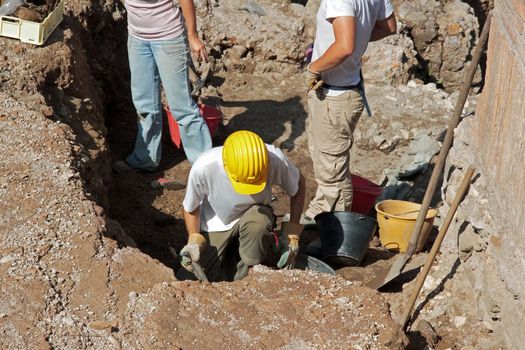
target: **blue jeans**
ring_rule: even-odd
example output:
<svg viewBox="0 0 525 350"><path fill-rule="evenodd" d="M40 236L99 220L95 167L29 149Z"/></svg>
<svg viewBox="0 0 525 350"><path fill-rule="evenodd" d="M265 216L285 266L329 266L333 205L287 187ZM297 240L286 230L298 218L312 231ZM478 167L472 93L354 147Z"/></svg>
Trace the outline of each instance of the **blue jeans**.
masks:
<svg viewBox="0 0 525 350"><path fill-rule="evenodd" d="M188 74L188 56L189 50L185 34L174 39L155 41L144 41L130 35L128 37L128 52L131 75L131 89L133 102L138 115L138 132L133 153L126 160L131 167L147 170L154 170L158 167L161 157L162 109L160 84L162 83L170 109L178 124L182 143L188 160L193 164L199 155L212 147L210 132L196 104L191 95Z"/></svg>

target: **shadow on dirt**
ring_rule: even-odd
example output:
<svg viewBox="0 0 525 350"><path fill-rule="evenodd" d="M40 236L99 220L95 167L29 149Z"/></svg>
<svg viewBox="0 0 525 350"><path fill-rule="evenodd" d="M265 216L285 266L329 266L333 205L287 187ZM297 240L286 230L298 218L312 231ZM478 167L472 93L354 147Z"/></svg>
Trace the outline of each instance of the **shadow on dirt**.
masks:
<svg viewBox="0 0 525 350"><path fill-rule="evenodd" d="M411 331L406 334L409 339L409 343L406 349L409 350L431 349L430 345L424 335L422 335L420 331Z"/></svg>
<svg viewBox="0 0 525 350"><path fill-rule="evenodd" d="M295 147L295 140L303 134L305 129L307 114L299 96L294 96L283 101L269 100L245 101L224 101L223 107L245 107L245 111L232 117L227 125L228 131L233 132L239 130L246 129L251 130L261 135L266 143L272 143L277 140L285 133L289 133L287 139L281 142L280 147L290 150ZM287 123L289 126L289 132L287 129Z"/></svg>
<svg viewBox="0 0 525 350"><path fill-rule="evenodd" d="M118 221L128 236L134 240L140 250L169 267L174 269L178 268L178 263L169 252L169 247L174 247L178 252L185 243L186 238L184 224L181 219L177 219L176 212L182 204L180 198L184 191L169 191L177 193L177 198L163 195L162 189L155 189L151 186L151 182L165 176L167 171L185 160L185 155L183 151L175 148L171 143L167 123L164 123L162 141L162 159L158 170L154 172L133 172L121 175L115 174L112 188L110 192L110 209L109 214L111 218ZM136 133L136 120L131 101L128 107L123 110L112 110L113 115L112 122L107 124L111 136L109 140L111 148L113 161L124 159L132 151ZM176 179L185 182L185 177ZM162 204L156 204L160 200Z"/></svg>

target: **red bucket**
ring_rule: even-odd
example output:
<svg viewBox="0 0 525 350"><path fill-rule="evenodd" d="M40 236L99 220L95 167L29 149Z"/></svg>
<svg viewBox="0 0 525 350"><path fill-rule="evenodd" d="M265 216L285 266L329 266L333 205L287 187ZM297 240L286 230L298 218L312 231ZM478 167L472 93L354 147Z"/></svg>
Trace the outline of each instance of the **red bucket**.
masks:
<svg viewBox="0 0 525 350"><path fill-rule="evenodd" d="M382 187L366 179L356 175L352 174L351 176L353 188L352 212L360 213L366 215L371 209L375 203L378 197L382 192Z"/></svg>
<svg viewBox="0 0 525 350"><path fill-rule="evenodd" d="M209 130L212 138L214 137L223 115L220 109L209 105L202 104L198 104L199 110L201 114L204 118ZM168 120L169 129L172 142L180 149L181 144L181 140L180 136L179 127L176 121L168 107L165 107L165 110Z"/></svg>

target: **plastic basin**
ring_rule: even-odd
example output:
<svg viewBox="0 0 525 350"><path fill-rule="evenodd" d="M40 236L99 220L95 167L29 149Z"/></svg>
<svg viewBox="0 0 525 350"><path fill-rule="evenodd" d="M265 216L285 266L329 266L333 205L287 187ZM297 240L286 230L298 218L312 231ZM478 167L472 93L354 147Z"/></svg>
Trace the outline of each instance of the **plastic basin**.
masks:
<svg viewBox="0 0 525 350"><path fill-rule="evenodd" d="M378 197L382 192L382 187L364 178L357 175L352 174L351 177L353 189L353 197L351 211L357 213L368 214L374 205Z"/></svg>
<svg viewBox="0 0 525 350"><path fill-rule="evenodd" d="M330 263L343 266L354 266L360 264L368 248L371 239L377 228L377 222L373 219L369 217L358 213L339 211L321 213L315 217L320 236L322 249L322 253L324 260Z"/></svg>
<svg viewBox="0 0 525 350"><path fill-rule="evenodd" d="M209 105L202 104L198 104L199 110L201 114L204 118L210 132L211 137L214 137L217 131L217 129L223 117L223 115L220 109ZM178 124L172 114L168 107L166 107L165 110L168 120L170 135L172 141L179 149L181 145L180 133Z"/></svg>
<svg viewBox="0 0 525 350"><path fill-rule="evenodd" d="M377 203L375 207L377 212L377 219L379 226L379 235L382 245L389 250L399 252L406 252L411 237L421 205L416 203L398 200L386 200ZM422 248L427 239L437 213L436 209L429 209L417 244L416 251L419 252Z"/></svg>

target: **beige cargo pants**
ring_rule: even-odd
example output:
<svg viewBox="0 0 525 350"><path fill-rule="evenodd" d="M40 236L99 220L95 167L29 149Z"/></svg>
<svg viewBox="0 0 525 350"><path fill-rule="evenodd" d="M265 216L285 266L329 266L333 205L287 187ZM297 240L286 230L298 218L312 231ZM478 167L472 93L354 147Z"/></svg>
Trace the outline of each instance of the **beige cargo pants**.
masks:
<svg viewBox="0 0 525 350"><path fill-rule="evenodd" d="M202 232L203 236L206 238L208 245L201 254L200 262L210 282L221 281L229 281L243 279L248 273L248 268L261 263L265 259L270 248L272 234L275 223L275 218L273 214L273 210L270 206L262 205L254 205L248 209L234 226L230 230L217 232ZM194 275L181 267L176 274L177 280L196 280Z"/></svg>
<svg viewBox="0 0 525 350"><path fill-rule="evenodd" d="M332 211L350 211L352 203L353 194L350 169L350 152L353 142L353 133L364 108L363 99L357 89L348 90L337 96L326 96L322 89L308 92L309 123L308 130L308 138L310 155L313 162L314 175L317 183L317 190L315 196L310 203L306 213L307 217L314 218L319 213Z"/></svg>

